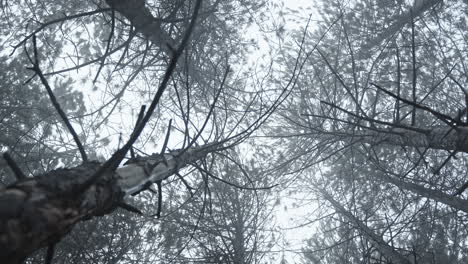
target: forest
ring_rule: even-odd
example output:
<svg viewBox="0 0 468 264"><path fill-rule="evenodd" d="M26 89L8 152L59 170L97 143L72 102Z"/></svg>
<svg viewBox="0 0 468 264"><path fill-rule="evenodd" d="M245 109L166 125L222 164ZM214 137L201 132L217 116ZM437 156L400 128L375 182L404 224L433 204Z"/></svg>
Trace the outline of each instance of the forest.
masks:
<svg viewBox="0 0 468 264"><path fill-rule="evenodd" d="M0 0L0 264L97 263L101 264L200 263L245 264L468 264L468 2L464 0L283 0L90 0L68 1L46 0Z"/></svg>

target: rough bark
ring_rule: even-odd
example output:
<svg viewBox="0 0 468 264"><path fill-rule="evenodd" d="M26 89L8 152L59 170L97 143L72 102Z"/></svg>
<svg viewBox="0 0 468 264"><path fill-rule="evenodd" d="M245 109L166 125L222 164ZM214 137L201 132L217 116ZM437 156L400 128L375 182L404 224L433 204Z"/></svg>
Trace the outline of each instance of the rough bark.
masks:
<svg viewBox="0 0 468 264"><path fill-rule="evenodd" d="M25 258L37 249L56 243L63 237L80 221L111 213L123 199L125 195L131 194L142 190L147 183L165 179L181 168L204 157L209 153L216 150L217 144L209 144L202 147L190 149L186 151L174 151L163 156L158 154L143 158L138 158L114 172L105 173L89 188L84 192L75 192L83 183L97 171L101 164L94 162L89 162L70 169L58 169L42 175L20 181L0 190L0 257L2 263L11 264L21 263Z"/></svg>
<svg viewBox="0 0 468 264"><path fill-rule="evenodd" d="M320 192L325 199L330 202L337 212L346 217L349 221L353 223L363 236L365 236L374 246L380 253L386 257L391 260L391 263L398 264L410 264L411 262L407 258L402 255L389 245L379 236L360 220L343 207L340 203L333 199L332 196L323 190L320 190Z"/></svg>

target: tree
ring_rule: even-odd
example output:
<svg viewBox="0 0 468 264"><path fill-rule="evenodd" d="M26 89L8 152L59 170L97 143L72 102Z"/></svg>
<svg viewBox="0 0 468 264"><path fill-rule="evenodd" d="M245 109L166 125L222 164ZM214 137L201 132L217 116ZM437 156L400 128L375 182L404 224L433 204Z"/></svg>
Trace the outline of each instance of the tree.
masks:
<svg viewBox="0 0 468 264"><path fill-rule="evenodd" d="M466 185L464 165L466 161L466 116L465 89L466 69L464 59L467 51L464 37L466 13L455 13L455 9L466 10L466 4L459 1L418 1L410 5L405 1L333 1L322 4L324 25L312 35L314 41L305 48L310 55L298 84L299 88L280 114L283 118L282 125L289 129L278 136L284 138L292 138L284 165L289 165L290 173L319 174L314 177L302 175L309 184L322 186L311 190L334 207L334 211L344 217L366 243L353 253L369 251L365 248L368 243L385 258L380 263L387 263L385 259L393 259L392 264L398 261L368 232L367 227L408 261L428 261L429 254L437 255L429 264L450 255L453 263L462 263L465 254L453 255L453 251L458 252L463 242L454 238L444 253L431 252L433 245L439 245L465 222L457 216L459 212L466 212L466 197L462 195ZM422 226L428 236L427 247L421 246L416 230ZM371 262L376 255L355 256L355 262L366 261ZM313 44L325 31L329 32L318 47ZM437 216L449 223L442 232ZM341 248L353 244L346 242L341 245L338 238L336 246ZM426 223L421 215L431 215L431 220ZM326 243L322 248L333 247L333 243ZM325 164L326 168L318 169L317 164ZM346 222L336 224L342 227Z"/></svg>
<svg viewBox="0 0 468 264"><path fill-rule="evenodd" d="M124 197L149 189L152 183L158 183L158 207L156 216L160 215L162 207L162 182L174 174L178 181L185 182L179 171L204 159L212 153L222 151L242 142L265 121L286 95L287 87L277 92L249 91L242 96L242 82L235 80L236 85L229 85L229 61L237 62L242 56L228 54L219 55L220 47L236 37L236 31L230 28L233 17L230 12L237 6L249 10L261 7L262 3L224 2L217 1L201 5L201 1L161 2L160 6L144 1L109 1L90 4L85 1L72 4L44 0L24 7L23 3L1 2L5 24L24 26L27 22L12 14L24 8L24 14L33 17L38 24L36 29L22 37L14 46L14 52L23 47L33 75L26 83L34 84L45 89L67 132L81 157L82 164L53 170L54 164L40 175L29 178L8 154L4 155L5 160L16 176L16 182L0 189L0 242L2 249L0 257L11 263L19 263L38 248L48 246L46 261L52 260L55 245L79 222L97 216L110 215L118 206L140 214L139 210L123 202ZM92 161L87 137L101 131L103 125L112 121L114 111L132 100L132 95L128 101L123 94L140 85L146 88L157 86L157 91L147 90L151 97L148 111L142 106L136 125L127 126L129 139L115 151L104 162ZM60 83L60 74L68 74L75 70L93 72L93 80L83 80L83 84L92 85L105 84L103 104L90 113L78 113L78 123L71 120L56 93L55 83ZM135 144L136 140L153 139L151 133L142 134L145 127L162 126L169 117L179 118L170 123L159 153L143 156L142 145ZM171 127L182 135L181 149L168 148ZM162 100L169 84L174 100ZM123 167L118 167L129 151L132 156ZM224 9L228 15L224 18L215 12L217 8ZM64 9L65 14L49 14L48 10ZM239 42L232 42L233 51L240 50ZM72 51L62 40L71 38ZM144 95L146 91L140 88L135 94ZM48 47L54 47L54 51L47 57ZM237 98L237 105L232 108L232 98ZM80 163L75 156L70 162ZM216 105L223 101L227 103L221 107ZM257 101L262 96L267 103ZM71 67L57 68L72 63ZM95 19L91 17L99 14L103 15ZM158 120L153 118L156 109ZM92 115L98 113L99 121ZM219 27L220 31L208 29ZM75 13L67 16L66 11ZM13 36L19 32L8 33Z"/></svg>
<svg viewBox="0 0 468 264"><path fill-rule="evenodd" d="M180 206L181 210L169 209L171 213L162 227L162 233L166 234L166 240L162 243L167 249L168 259L175 255L178 262L213 263L260 263L271 244L271 236L267 230L272 229L272 225L268 222L272 218L268 190L261 190L256 186L268 186L269 179L261 172L262 168L256 167L252 161L245 164L235 152L231 150L224 158L220 158L210 171L200 167L199 171L208 181L198 188L208 188L208 192L185 204L174 204L175 209ZM181 247L186 249L184 254L180 254ZM222 179L230 179L228 184ZM196 195L197 190L193 193L185 195ZM213 174L211 180L209 174ZM185 197L182 201L187 201Z"/></svg>

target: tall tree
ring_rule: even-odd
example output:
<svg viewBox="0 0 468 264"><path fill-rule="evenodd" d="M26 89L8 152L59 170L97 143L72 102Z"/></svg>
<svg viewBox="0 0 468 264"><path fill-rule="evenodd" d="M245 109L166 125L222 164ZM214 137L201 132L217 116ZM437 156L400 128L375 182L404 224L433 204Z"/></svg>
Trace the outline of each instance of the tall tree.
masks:
<svg viewBox="0 0 468 264"><path fill-rule="evenodd" d="M120 1L61 3L54 1L28 2L2 2L3 24L2 32L7 36L5 44L13 44L13 56L27 56L31 76L21 81L43 89L42 96L47 94L70 143L83 161L81 165L52 170L55 166L51 166L40 175L25 173L8 154L3 155L6 162L16 175L16 182L0 189L0 230L1 258L10 263L19 263L38 248L48 247L46 261L52 260L55 245L79 222L111 213L118 207L137 213L142 213L122 200L126 197L150 189L153 182L157 185L157 217L161 215L163 194L162 182L175 175L175 181L186 182L179 172L203 160L212 153L222 151L240 143L259 127L285 97L288 86L278 92L264 91L260 88L244 92L243 86L248 84L230 76L229 64L239 62L242 58L240 38L236 38L247 20L233 11L250 12L261 7L263 3L207 1L154 2L146 1ZM90 103L91 109L86 113L82 107L76 117L70 118L66 104L60 97L58 84L63 80L61 75L68 75L82 80L73 87L95 87L103 103L95 107ZM104 152L95 148L101 145L87 142L106 128L123 130L117 146ZM110 126L116 119L116 109L128 117L140 104L149 102L148 109L142 107L136 121L117 128ZM159 131L165 130L159 143L146 127L152 127ZM6 25L30 29L24 36L21 31L5 31ZM106 156L105 161L93 161L96 155L90 155L90 147L99 155ZM25 20L19 15L18 10L24 10ZM50 13L50 10L63 10L63 13ZM196 180L205 182L209 175ZM119 166L124 159L129 159L124 166ZM147 149L156 154L144 154ZM173 99L165 96L166 89ZM121 256L127 246L122 245ZM169 131L176 131L177 137Z"/></svg>
<svg viewBox="0 0 468 264"><path fill-rule="evenodd" d="M273 227L269 221L271 218L271 204L268 196L272 186L268 186L269 179L261 172L262 168L255 166L253 162L243 162L235 152L230 151L229 156L221 157L210 171L200 166L199 171L207 181L197 188L208 188L208 192L196 199L192 199L189 203L179 204L175 203L173 207L183 207L179 210L168 210L172 212L168 217L168 221L164 223L162 231L167 239L163 243L169 252L174 251L180 255L176 258L178 262L229 263L259 263L265 257L265 253L271 244L271 233L265 230L272 230ZM180 254L181 247L186 247L184 254ZM192 193L187 195L197 195L200 191L196 190ZM174 253L168 253L168 257L174 256ZM226 180L230 181L226 185Z"/></svg>
<svg viewBox="0 0 468 264"><path fill-rule="evenodd" d="M283 127L289 128L278 137L292 138L284 163L295 173L311 173L317 164L328 167L312 179L304 177L312 186L322 181L330 195L325 198L371 246L387 259L394 259L391 252L380 246L359 221L366 219L365 225L375 232L387 244L397 249L407 261L427 261L432 245L443 244L443 236L450 237L464 221L457 216L458 212L466 212L465 174L467 132L466 128L466 63L463 58L467 56L465 12L457 12L453 10L466 10L466 4L461 1L418 1L411 3L404 1L331 1L322 4L324 23L311 37L316 40L328 29L328 33L317 48L313 42L305 49L310 55L304 67L305 74L298 81L299 88L281 113ZM464 253L455 258L450 252L464 243L457 236L443 252L438 252L432 262L450 255L453 263L463 263ZM413 231L423 227L429 238L426 250L414 238L421 234ZM451 223L442 231L436 218L448 213L446 223ZM350 202L351 212L340 203L344 198ZM355 263L372 259L364 256L356 256ZM422 215L435 217L427 225ZM323 197L320 191L314 190L319 197ZM427 226L432 226L435 230L428 230ZM361 252L365 252L364 243Z"/></svg>

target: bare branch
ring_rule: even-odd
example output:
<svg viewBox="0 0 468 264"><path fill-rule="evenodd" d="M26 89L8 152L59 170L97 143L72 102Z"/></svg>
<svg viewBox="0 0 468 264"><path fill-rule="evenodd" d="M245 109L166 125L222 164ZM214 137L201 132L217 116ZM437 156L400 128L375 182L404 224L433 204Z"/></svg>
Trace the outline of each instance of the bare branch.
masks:
<svg viewBox="0 0 468 264"><path fill-rule="evenodd" d="M15 176L18 181L23 180L27 178L26 176L21 170L17 164L10 155L6 152L4 154L3 152L3 157L7 163L8 165L12 170Z"/></svg>
<svg viewBox="0 0 468 264"><path fill-rule="evenodd" d="M271 189L279 185L280 184L275 184L271 186L261 187L249 187L241 186L232 182L225 180L214 175L212 173L195 163L192 163L192 166L196 167L196 168L210 177L214 179L222 182L226 184L239 189L248 190L266 190Z"/></svg>
<svg viewBox="0 0 468 264"><path fill-rule="evenodd" d="M223 90L224 85L227 78L227 76L230 71L230 67L228 66L225 71L222 82L219 89L215 96L215 97L211 106L208 114L201 128L197 134L188 145L186 149L190 148L196 141L203 131L207 124L214 110L216 103L217 102L222 90Z"/></svg>
<svg viewBox="0 0 468 264"><path fill-rule="evenodd" d="M173 54L160 85L157 91L147 112L135 129L126 144L112 155L110 159L106 161L94 175L88 179L85 183L78 187L76 191L81 192L89 188L101 175L107 171L114 171L125 156L126 152L131 148L133 144L138 138L148 122L165 90L172 74L176 68L177 62L189 40L191 34L195 25L196 20L201 4L201 0L197 0L191 22L187 30L181 43Z"/></svg>
<svg viewBox="0 0 468 264"><path fill-rule="evenodd" d="M172 123L172 119L170 119L167 130L165 138L160 154L164 154L165 150L166 150L170 134Z"/></svg>
<svg viewBox="0 0 468 264"><path fill-rule="evenodd" d="M115 28L115 12L116 11L112 10L111 15L111 28L109 36L107 43L106 49L102 57L100 66L99 67L95 77L93 81L93 85L96 82L99 75L104 65L106 59L109 54L111 43L113 36Z"/></svg>
<svg viewBox="0 0 468 264"><path fill-rule="evenodd" d="M162 183L161 181L157 181L156 184L158 189L157 190L158 199L157 208L156 217L159 219L161 215L162 207Z"/></svg>
<svg viewBox="0 0 468 264"><path fill-rule="evenodd" d="M37 47L36 38L33 34L33 46L34 56L33 67L29 69L34 71L39 77L42 83L46 89L50 99L54 107L65 124L67 128L71 134L78 148L82 158L83 162L87 162L88 158L83 146L77 134L64 111L63 111L54 94L47 80L41 70L39 64L38 54Z"/></svg>
<svg viewBox="0 0 468 264"><path fill-rule="evenodd" d="M410 105L428 112L435 116L438 119L442 121L451 127L455 125L461 125L460 122L447 115L438 112L428 107L408 100L396 95L389 91L383 88L375 83L370 83L374 86L380 90L394 98L395 98L405 103Z"/></svg>
<svg viewBox="0 0 468 264"><path fill-rule="evenodd" d="M110 8L104 8L92 11L64 17L46 22L40 24L42 25L27 36L21 41L17 44L13 46L14 49L10 55L14 53L16 49L26 43L26 41L33 37L34 36L48 26L58 23L77 18L81 17L88 16L105 12L113 10Z"/></svg>
<svg viewBox="0 0 468 264"><path fill-rule="evenodd" d="M138 214L139 215L143 215L143 213L138 209L133 206L123 202L120 202L116 205L119 207L127 211Z"/></svg>
<svg viewBox="0 0 468 264"><path fill-rule="evenodd" d="M138 126L138 125L141 121L145 113L146 107L146 105L142 105L140 109L139 116L138 114L137 120L135 124L135 127ZM133 147L131 149L130 147L131 158L134 159L135 159L135 155Z"/></svg>
<svg viewBox="0 0 468 264"><path fill-rule="evenodd" d="M194 194L192 190L193 188L193 186L192 188L180 173L176 172L175 174L182 182L190 193L192 198Z"/></svg>

